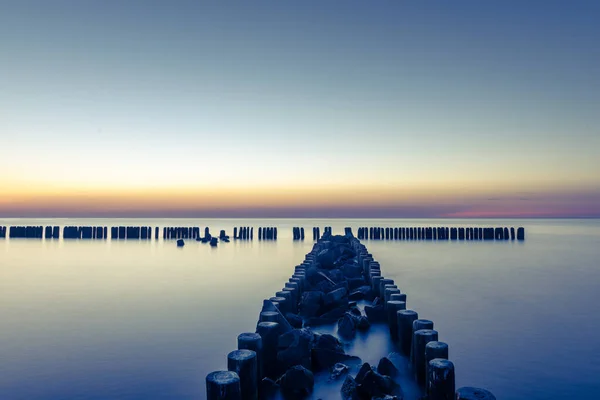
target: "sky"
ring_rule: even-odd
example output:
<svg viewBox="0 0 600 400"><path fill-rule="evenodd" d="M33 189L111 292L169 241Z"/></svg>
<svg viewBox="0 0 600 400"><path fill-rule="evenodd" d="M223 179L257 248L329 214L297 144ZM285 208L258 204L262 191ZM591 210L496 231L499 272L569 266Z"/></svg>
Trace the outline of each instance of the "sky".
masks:
<svg viewBox="0 0 600 400"><path fill-rule="evenodd" d="M600 217L600 1L509 0L497 1L293 1L0 0L0 217L90 216L217 217Z"/></svg>

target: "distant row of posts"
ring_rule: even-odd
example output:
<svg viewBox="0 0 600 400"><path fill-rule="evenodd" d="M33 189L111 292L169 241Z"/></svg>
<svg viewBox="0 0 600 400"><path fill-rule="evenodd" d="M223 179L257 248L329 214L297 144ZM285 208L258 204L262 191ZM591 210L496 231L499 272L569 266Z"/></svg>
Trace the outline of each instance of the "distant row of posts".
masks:
<svg viewBox="0 0 600 400"><path fill-rule="evenodd" d="M357 233L357 239L362 240L464 240L470 241L491 240L501 241L514 240L525 240L525 228L491 227L484 228L468 227L368 227L360 227ZM64 239L123 239L144 240L159 239L160 227L136 226L123 226L111 227L109 236L108 227L78 226L64 226L62 235ZM60 239L60 226L12 226L8 228L0 225L0 238L13 238ZM162 235L163 239L201 239L201 232L199 227L162 227ZM233 239L244 240L254 240L254 227L235 227L233 231ZM258 240L277 240L277 227L258 227ZM292 227L292 236L294 241L305 240L305 232L303 227ZM313 241L318 241L321 237L320 227L313 227ZM333 228L325 226L323 235L331 234ZM211 238L209 228L204 228L204 238ZM345 228L345 234L352 234L351 228ZM219 237L226 237L224 229Z"/></svg>
<svg viewBox="0 0 600 400"><path fill-rule="evenodd" d="M521 241L525 239L525 232L523 227L516 228L498 227L479 228L469 227L402 227L400 228L362 227L358 229L357 239L362 240L368 239L371 240L465 240L469 241L490 240L519 240Z"/></svg>

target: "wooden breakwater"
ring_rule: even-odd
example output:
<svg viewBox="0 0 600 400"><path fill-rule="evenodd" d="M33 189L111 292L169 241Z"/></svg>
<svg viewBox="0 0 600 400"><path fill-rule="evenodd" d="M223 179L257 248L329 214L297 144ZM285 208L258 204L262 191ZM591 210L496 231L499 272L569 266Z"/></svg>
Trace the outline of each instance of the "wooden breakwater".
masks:
<svg viewBox="0 0 600 400"><path fill-rule="evenodd" d="M436 400L458 399L467 400L495 400L494 395L483 389L471 387L455 388L455 366L449 359L448 344L439 340L439 333L434 328L434 322L420 317L416 311L407 309L407 295L401 292L394 280L384 278L380 265L357 238L353 236L349 227L344 236L332 236L329 231L316 243L281 291L263 302L255 330L238 334L237 349L227 355L227 370L215 371L205 377L207 400L249 400L279 398L300 399L310 397L315 387L315 373L330 371L330 381L338 380L341 384L338 398L346 400L404 399L401 383L408 379L420 388L418 395L412 394L413 398ZM372 324L386 325L397 354L403 355L394 362L383 356L375 368L350 354L346 354L341 340L352 341L358 331L368 332ZM318 332L319 327L330 324L337 327L337 336Z"/></svg>
<svg viewBox="0 0 600 400"><path fill-rule="evenodd" d="M523 227L516 228L500 227L407 227L388 227L384 228L380 227L362 227L358 229L357 236L359 240L465 240L471 241L488 240L519 240L521 241L525 239L525 231Z"/></svg>
<svg viewBox="0 0 600 400"><path fill-rule="evenodd" d="M523 227L515 228L499 227L403 227L359 227L357 233L357 239L362 240L399 240L410 241L415 240L450 241L501 241L516 240L523 241L525 237L525 231ZM211 239L210 229L206 226L203 237L201 227L164 227L136 226L113 226L109 228L105 226L64 226L62 230L62 238L67 239L75 239L148 240L155 239L174 240L187 239L207 241ZM61 227L57 226L0 226L0 238L60 239L61 235ZM240 240L254 240L254 227L234 227L233 232L233 239ZM258 227L258 240L278 240L278 227ZM303 241L305 237L305 227L292 227L292 237L294 241ZM313 241L317 241L322 237L320 227L313 227ZM323 227L323 235L331 235L332 227ZM222 231L218 238L229 237Z"/></svg>

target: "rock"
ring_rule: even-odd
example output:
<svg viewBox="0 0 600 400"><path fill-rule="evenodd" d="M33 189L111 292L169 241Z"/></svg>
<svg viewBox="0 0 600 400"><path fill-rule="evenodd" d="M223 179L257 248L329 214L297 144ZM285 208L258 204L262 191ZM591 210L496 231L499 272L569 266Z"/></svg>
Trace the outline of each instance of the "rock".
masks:
<svg viewBox="0 0 600 400"><path fill-rule="evenodd" d="M338 321L338 335L346 339L350 339L354 337L356 333L356 326L355 319L347 313Z"/></svg>
<svg viewBox="0 0 600 400"><path fill-rule="evenodd" d="M279 384L284 395L303 396L310 394L314 386L314 377L312 372L303 366L298 365L290 368L286 372L279 380Z"/></svg>
<svg viewBox="0 0 600 400"><path fill-rule="evenodd" d="M356 379L357 384L361 384L365 376L368 372L372 370L372 368L369 363L364 363L359 370L359 371L356 376L355 381Z"/></svg>
<svg viewBox="0 0 600 400"><path fill-rule="evenodd" d="M352 292L350 293L349 298L351 300L362 300L366 298L370 295L372 291L370 286L365 285L358 288Z"/></svg>
<svg viewBox="0 0 600 400"><path fill-rule="evenodd" d="M338 305L343 303L347 304L347 296L348 292L347 292L346 288L342 287L332 291L326 294L324 300L324 304L326 307L330 307L334 305Z"/></svg>
<svg viewBox="0 0 600 400"><path fill-rule="evenodd" d="M362 315L359 319L357 325L356 323L356 328L361 331L366 331L370 329L370 325L371 325L367 317L363 316Z"/></svg>
<svg viewBox="0 0 600 400"><path fill-rule="evenodd" d="M182 239L178 239L177 242L177 247L183 247L185 244L184 240Z"/></svg>
<svg viewBox="0 0 600 400"><path fill-rule="evenodd" d="M335 262L339 256L335 250L333 248L329 249L325 249L321 251L317 254L316 260L321 268L326 269L333 269L335 266Z"/></svg>
<svg viewBox="0 0 600 400"><path fill-rule="evenodd" d="M343 272L338 269L334 269L333 270L329 270L326 274L331 280L337 284L343 282L345 279Z"/></svg>
<svg viewBox="0 0 600 400"><path fill-rule="evenodd" d="M290 324L293 328L299 329L303 327L303 321L301 317L295 314L291 313L286 313L285 316L286 319Z"/></svg>
<svg viewBox="0 0 600 400"><path fill-rule="evenodd" d="M299 306L299 314L303 317L308 318L317 316L320 309L322 305L324 295L323 292L317 291L308 291L303 293Z"/></svg>
<svg viewBox="0 0 600 400"><path fill-rule="evenodd" d="M210 242L210 246L214 247L217 246L218 242L218 239L216 237L212 237L214 238L211 238Z"/></svg>
<svg viewBox="0 0 600 400"><path fill-rule="evenodd" d="M277 359L283 371L295 366L303 366L306 368L311 368L311 350L315 342L315 334L309 329L295 329L278 337L278 348Z"/></svg>
<svg viewBox="0 0 600 400"><path fill-rule="evenodd" d="M381 298L379 297L375 297L372 303L372 306L383 305L383 302Z"/></svg>
<svg viewBox="0 0 600 400"><path fill-rule="evenodd" d="M337 363L343 363L347 365L355 365L361 362L360 358L342 353L326 349L314 348L311 353L311 359L314 372L315 371L327 370L333 366Z"/></svg>
<svg viewBox="0 0 600 400"><path fill-rule="evenodd" d="M354 400L358 399L357 388L357 384L355 380L349 375L347 375L341 388L341 395L343 400Z"/></svg>
<svg viewBox="0 0 600 400"><path fill-rule="evenodd" d="M369 322L373 323L376 322L382 322L387 320L387 316L385 311L383 305L379 305L373 306L366 305L364 309Z"/></svg>
<svg viewBox="0 0 600 400"><path fill-rule="evenodd" d="M318 283L323 281L327 281L327 276L322 273L319 269L319 268L312 266L314 267L309 267L306 271L306 281L310 286L315 287Z"/></svg>
<svg viewBox="0 0 600 400"><path fill-rule="evenodd" d="M342 265L340 269L345 277L348 278L357 278L361 277L363 271L361 266L355 263L350 263L348 262L343 265Z"/></svg>
<svg viewBox="0 0 600 400"><path fill-rule="evenodd" d="M379 374L388 376L392 378L396 378L399 374L398 370L394 365L387 357L384 357L380 359L380 360L377 367L377 371Z"/></svg>
<svg viewBox="0 0 600 400"><path fill-rule="evenodd" d="M336 380L348 372L349 368L348 366L342 363L336 363L331 369L330 381L331 380Z"/></svg>
<svg viewBox="0 0 600 400"><path fill-rule="evenodd" d="M328 350L340 353L344 353L343 347L339 340L335 336L328 334L321 334L316 337L315 345L314 347L318 349Z"/></svg>
<svg viewBox="0 0 600 400"><path fill-rule="evenodd" d="M368 285L367 284L364 279L360 278L351 278L347 280L348 286L350 291L352 291L362 286Z"/></svg>
<svg viewBox="0 0 600 400"><path fill-rule="evenodd" d="M314 287L314 289L323 292L323 293L327 293L335 289L335 285L329 281L325 280L318 282Z"/></svg>
<svg viewBox="0 0 600 400"><path fill-rule="evenodd" d="M362 396L367 398L382 397L388 394L392 394L397 387L397 385L390 377L379 374L371 369L364 376L361 383L357 386L357 392Z"/></svg>

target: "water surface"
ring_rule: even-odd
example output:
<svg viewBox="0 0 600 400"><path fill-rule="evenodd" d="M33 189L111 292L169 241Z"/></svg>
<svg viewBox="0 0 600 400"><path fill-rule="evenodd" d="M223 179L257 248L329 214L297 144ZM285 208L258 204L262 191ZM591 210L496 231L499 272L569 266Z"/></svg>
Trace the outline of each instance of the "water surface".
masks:
<svg viewBox="0 0 600 400"><path fill-rule="evenodd" d="M394 279L408 298L408 307L417 310L421 317L433 320L442 340L450 344L450 359L456 364L457 386L470 385L488 388L500 399L540 399L593 398L600 390L600 367L593 359L600 351L600 318L596 310L600 277L600 220L270 220L0 220L0 225L89 225L210 226L212 231L242 226L279 226L279 241L236 241L213 248L189 240L184 248L177 248L173 241L77 241L18 239L0 241L0 399L48 400L53 399L205 399L204 378L209 371L226 368L226 354L235 348L237 333L254 330L262 300L279 291L312 245L311 226L330 226L340 234L346 226L421 226L526 226L526 242L444 242L364 241L381 265L384 276ZM352 349L364 358L388 350L386 340L357 341ZM305 226L307 241L292 242L291 226Z"/></svg>

